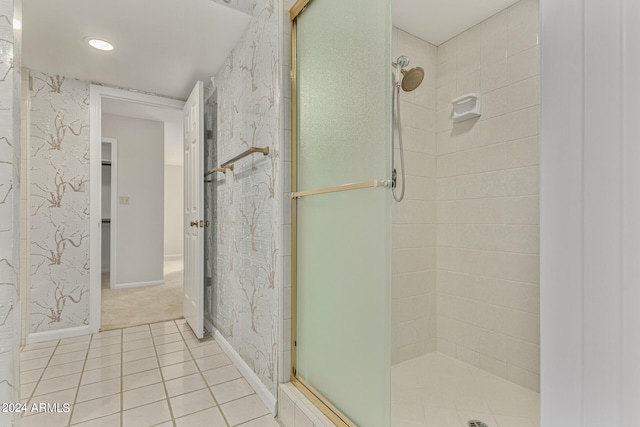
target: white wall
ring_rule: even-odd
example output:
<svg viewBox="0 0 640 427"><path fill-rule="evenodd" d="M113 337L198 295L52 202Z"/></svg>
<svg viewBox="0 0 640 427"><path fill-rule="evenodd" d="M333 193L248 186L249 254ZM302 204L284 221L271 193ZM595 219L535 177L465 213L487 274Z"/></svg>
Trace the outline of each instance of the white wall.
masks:
<svg viewBox="0 0 640 427"><path fill-rule="evenodd" d="M183 166L171 165L164 165L164 193L165 197L164 204L164 255L183 255L183 204L183 192L184 171Z"/></svg>
<svg viewBox="0 0 640 427"><path fill-rule="evenodd" d="M164 213L164 124L160 122L103 114L102 119L102 136L118 139L118 158L116 162L118 175L118 190L116 246L116 286L134 283L161 281L163 277ZM121 197L129 197L129 205L121 204Z"/></svg>
<svg viewBox="0 0 640 427"><path fill-rule="evenodd" d="M0 111L0 173L0 197L4 198L0 206L0 230L3 230L0 242L0 280L2 284L0 288L0 349L0 401L5 402L16 402L19 397L19 338L21 333L20 326L20 299L18 274L20 270L20 199L22 190L19 185L20 157L20 96L20 57L21 33L18 29L14 40L14 29L11 23L21 19L19 0L14 6L11 2L0 2L0 14L7 19L0 20L0 29L3 39L3 71L7 74L0 82L0 101L3 107ZM19 422L19 416L8 411L0 413L0 425L7 426ZM9 63L13 69L6 68ZM14 45L16 54L14 58Z"/></svg>
<svg viewBox="0 0 640 427"><path fill-rule="evenodd" d="M640 258L638 218L640 210L640 152L638 148L640 105L637 98L640 69L640 34L636 23L640 10L637 0L606 2L594 0L541 0L542 80L541 143L541 273L542 423L543 427L590 426L624 427L637 425L640 414L640 318L637 305L640 300Z"/></svg>

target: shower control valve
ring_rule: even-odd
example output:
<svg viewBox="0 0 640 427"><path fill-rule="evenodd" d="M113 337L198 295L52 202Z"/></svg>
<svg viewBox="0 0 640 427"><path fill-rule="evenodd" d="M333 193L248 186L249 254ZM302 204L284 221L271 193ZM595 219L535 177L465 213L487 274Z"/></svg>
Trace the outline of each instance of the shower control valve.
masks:
<svg viewBox="0 0 640 427"><path fill-rule="evenodd" d="M396 187L397 177L397 170L394 168L392 172L392 187L394 188Z"/></svg>

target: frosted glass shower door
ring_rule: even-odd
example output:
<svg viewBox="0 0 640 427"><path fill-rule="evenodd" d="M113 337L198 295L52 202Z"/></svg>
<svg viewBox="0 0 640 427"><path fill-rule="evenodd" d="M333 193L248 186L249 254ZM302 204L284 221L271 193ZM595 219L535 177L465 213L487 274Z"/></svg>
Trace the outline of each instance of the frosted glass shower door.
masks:
<svg viewBox="0 0 640 427"><path fill-rule="evenodd" d="M294 337L292 361L296 386L324 401L323 410L333 407L345 422L368 427L388 427L390 423L390 346L391 247L390 240L391 192L387 181L390 177L391 133L391 29L389 0L312 0L293 20L292 34L294 39L294 142L292 156L293 225Z"/></svg>

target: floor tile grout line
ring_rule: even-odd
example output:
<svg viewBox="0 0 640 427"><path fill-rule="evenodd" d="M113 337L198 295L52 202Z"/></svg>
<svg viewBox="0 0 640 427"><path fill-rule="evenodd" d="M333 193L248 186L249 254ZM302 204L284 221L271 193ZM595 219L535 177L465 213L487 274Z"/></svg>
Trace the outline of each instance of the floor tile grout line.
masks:
<svg viewBox="0 0 640 427"><path fill-rule="evenodd" d="M188 351L202 379L205 384L207 389L220 413L224 421L228 427L232 426L231 425L223 411L212 390L203 374L201 369L193 355L191 351L191 347L188 345L183 333L180 331ZM214 343L215 341L212 335L209 335ZM192 330L188 329L186 333L190 333Z"/></svg>
<svg viewBox="0 0 640 427"><path fill-rule="evenodd" d="M170 398L182 396L188 394L192 392L201 390L205 388L209 388L228 383L244 377L240 376L242 377L235 378L211 385L209 385L204 379L205 385L202 389L181 393L170 397ZM125 377L152 371L159 368L154 368L121 376L120 377L122 381ZM159 384L164 381L161 381L153 383L144 385L126 390L127 392L136 390L153 385ZM106 397L112 396L119 393L116 392L111 394L86 400L78 403L89 402L100 399ZM81 386L85 386L94 385L103 382L103 380L85 384L81 384ZM195 360L190 360L185 362L179 362L178 364L182 363L193 362L197 368L197 364L195 364ZM132 409L140 407L147 404L143 404L126 409ZM231 366L234 364L230 364L221 366L220 368ZM223 403L225 404L241 398L237 398ZM171 381L171 380L180 378L182 377L175 377L166 381ZM202 371L203 373L211 370L220 369L218 368ZM75 387L69 387L69 388L58 391L63 391L68 390ZM104 381L110 381L118 378L112 378ZM195 372L188 375L194 375L200 372ZM166 367L170 366L174 366L176 364L164 366ZM160 371L163 367L159 367ZM122 389L122 393L126 391ZM119 366L117 365L111 365L114 366ZM91 370L86 372L93 371Z"/></svg>
<svg viewBox="0 0 640 427"><path fill-rule="evenodd" d="M70 426L72 422L72 419L77 402L80 386L84 372L84 367L86 366L89 349L91 342L93 338L93 333L89 339L89 344L87 347L85 356L82 369L80 373L80 377L79 377L77 386L76 387L76 391L71 408L69 415L67 426Z"/></svg>
<svg viewBox="0 0 640 427"><path fill-rule="evenodd" d="M165 398L167 406L169 410L169 414L171 418L172 426L176 427L175 417L174 417L169 395L165 380L164 379L164 375L160 366L160 362L158 353L156 348L155 341L152 334L152 337L153 348L161 379L162 384L165 394ZM149 330L151 329L149 324Z"/></svg>
<svg viewBox="0 0 640 427"><path fill-rule="evenodd" d="M121 327L119 337L120 335L120 408L119 415L120 427L124 426L124 408L123 404L124 394L124 385L123 364L124 366L123 357L123 331Z"/></svg>
<svg viewBox="0 0 640 427"><path fill-rule="evenodd" d="M124 362L124 334L125 336L124 329L126 328L120 328L120 427L124 427Z"/></svg>
<svg viewBox="0 0 640 427"><path fill-rule="evenodd" d="M264 417L268 415L270 415L269 411L267 414L264 414L243 422L232 427L240 427L244 426L249 423ZM275 417L274 420L275 422ZM277 424L277 421L276 422Z"/></svg>
<svg viewBox="0 0 640 427"><path fill-rule="evenodd" d="M168 353L163 353L163 355L167 354L183 352L186 349L191 359L184 361L170 364L164 366L160 366L159 355L156 348L154 336L152 335L153 344L156 362L158 363L158 367L161 376L167 402L174 425L175 425L175 419L171 408L170 401L162 368L184 363L191 362L195 365L197 372L208 390L209 393L212 397L215 407L219 408L221 414L227 426L230 426L229 422L222 411L221 406L213 394L212 387L234 381L244 377L242 375L238 378L231 379L210 385L209 384L204 377L204 372L222 368L228 366L233 366L233 363L203 371L197 363L192 350L195 348L205 347L207 343L202 343L190 336L190 332L187 328L183 332L175 321L173 321L181 337L181 341L172 341L175 342L182 342L185 346L183 349ZM77 399L81 385L85 372L102 369L106 366L100 366L94 369L86 370L86 364L90 359L88 356L93 340L95 334L89 336L88 345L86 348L86 353L84 357L82 369L80 372L79 382L75 387L74 403L72 408L74 408L77 403ZM120 355L120 420L122 424L124 422L123 417L124 410L123 399L124 389L123 391L124 369L124 354L125 352L122 347L123 341L123 333L121 328L120 333L121 346ZM53 346L54 349L40 376L40 379L44 374L44 373L50 366L49 364L52 358L55 354L57 348L60 344L60 340ZM109 395L97 397L80 403L88 402L117 394L117 392ZM241 399L248 396L242 396L234 399L224 403L226 404ZM198 390L193 390L188 392L182 393L171 397L178 397ZM72 409L69 417L69 421L67 425L70 425L74 410ZM253 419L244 421L243 424L250 422L263 416L262 415ZM39 379L29 398L33 398L33 394L40 380ZM103 381L97 381L95 382L82 385L86 386L99 383ZM148 371L150 370L144 370L146 371L135 372L127 375L132 375ZM94 420L105 416L90 419L82 422ZM56 392L67 390L71 390L73 387L67 389L54 391ZM129 408L130 409L138 408L147 404ZM147 386L146 384L145 386L137 387L130 390L133 390ZM225 353L222 351L211 356ZM192 412L195 413L211 408L205 408L204 410ZM215 340L211 340L210 343L216 343ZM137 359L128 362L134 362L141 359ZM146 324L149 329L151 324ZM203 358L209 356L203 354ZM101 356L102 357L110 356L111 355ZM54 367L59 365L50 365Z"/></svg>
<svg viewBox="0 0 640 427"><path fill-rule="evenodd" d="M60 341L59 339L58 341L54 347L54 349L49 357L48 361L38 379L35 386L34 387L27 399L27 403L28 403L33 399L35 391L36 391L42 379L42 377L46 371L49 366L49 364L55 353L55 351L59 345Z"/></svg>

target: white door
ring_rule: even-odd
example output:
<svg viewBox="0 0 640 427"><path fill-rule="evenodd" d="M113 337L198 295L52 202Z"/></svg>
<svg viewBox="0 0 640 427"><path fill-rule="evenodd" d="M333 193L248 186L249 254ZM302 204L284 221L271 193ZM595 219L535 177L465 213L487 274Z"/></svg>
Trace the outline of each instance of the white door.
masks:
<svg viewBox="0 0 640 427"><path fill-rule="evenodd" d="M204 195L203 191L204 181L204 118L203 83L198 80L184 107L184 186L184 287L183 310L184 317L198 338L202 338L204 329L204 287L203 268L204 246L203 220L204 216Z"/></svg>

